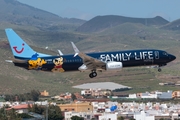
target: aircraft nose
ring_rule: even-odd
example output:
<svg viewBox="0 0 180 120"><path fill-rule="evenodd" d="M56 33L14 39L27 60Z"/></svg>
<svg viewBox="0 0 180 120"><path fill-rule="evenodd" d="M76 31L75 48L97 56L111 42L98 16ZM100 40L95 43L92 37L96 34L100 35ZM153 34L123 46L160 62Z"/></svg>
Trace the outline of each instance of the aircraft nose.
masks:
<svg viewBox="0 0 180 120"><path fill-rule="evenodd" d="M176 56L170 54L170 57L169 57L171 61L172 61L176 59Z"/></svg>

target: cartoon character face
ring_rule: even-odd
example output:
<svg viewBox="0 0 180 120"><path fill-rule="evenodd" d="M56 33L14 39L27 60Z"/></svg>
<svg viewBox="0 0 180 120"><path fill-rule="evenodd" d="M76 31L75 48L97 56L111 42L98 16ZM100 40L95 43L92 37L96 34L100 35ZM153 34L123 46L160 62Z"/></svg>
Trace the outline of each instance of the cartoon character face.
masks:
<svg viewBox="0 0 180 120"><path fill-rule="evenodd" d="M29 65L29 69L41 69L42 65L47 63L46 62L44 59L39 58L36 60L30 60L28 61Z"/></svg>
<svg viewBox="0 0 180 120"><path fill-rule="evenodd" d="M53 61L53 62L55 65L53 69L52 68L53 73L55 71L61 72L64 72L64 69L62 68L63 62L63 58L61 57L59 58L55 58Z"/></svg>

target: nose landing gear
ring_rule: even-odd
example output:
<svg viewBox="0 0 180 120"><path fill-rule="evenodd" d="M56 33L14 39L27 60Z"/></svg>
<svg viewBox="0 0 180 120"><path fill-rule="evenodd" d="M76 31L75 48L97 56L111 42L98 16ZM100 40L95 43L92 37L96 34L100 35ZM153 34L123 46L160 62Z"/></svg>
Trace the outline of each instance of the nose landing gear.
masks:
<svg viewBox="0 0 180 120"><path fill-rule="evenodd" d="M158 71L159 72L163 71L162 70L159 66Z"/></svg>

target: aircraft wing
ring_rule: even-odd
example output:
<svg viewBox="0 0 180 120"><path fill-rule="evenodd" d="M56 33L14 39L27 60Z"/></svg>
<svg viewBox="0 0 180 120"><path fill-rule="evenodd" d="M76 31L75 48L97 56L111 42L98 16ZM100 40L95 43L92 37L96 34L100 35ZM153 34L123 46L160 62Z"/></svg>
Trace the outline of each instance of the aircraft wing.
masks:
<svg viewBox="0 0 180 120"><path fill-rule="evenodd" d="M106 63L97 59L90 56L82 52L81 53L72 41L71 43L72 45L75 52L75 53L74 57L78 55L78 56L82 58L83 60L84 65L86 65L87 69L94 70L105 70Z"/></svg>
<svg viewBox="0 0 180 120"><path fill-rule="evenodd" d="M87 66L88 69L95 70L103 70L104 69L105 71L105 65L107 64L95 58L89 56L84 53L80 53L78 54L80 58L81 57L83 59L83 63Z"/></svg>

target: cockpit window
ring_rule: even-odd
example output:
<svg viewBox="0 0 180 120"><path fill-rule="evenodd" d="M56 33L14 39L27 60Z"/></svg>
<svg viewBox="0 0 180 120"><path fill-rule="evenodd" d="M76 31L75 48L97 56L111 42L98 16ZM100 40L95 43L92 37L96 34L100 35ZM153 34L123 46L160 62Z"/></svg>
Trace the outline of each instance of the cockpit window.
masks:
<svg viewBox="0 0 180 120"><path fill-rule="evenodd" d="M164 55L168 56L167 52L163 52L163 56Z"/></svg>

